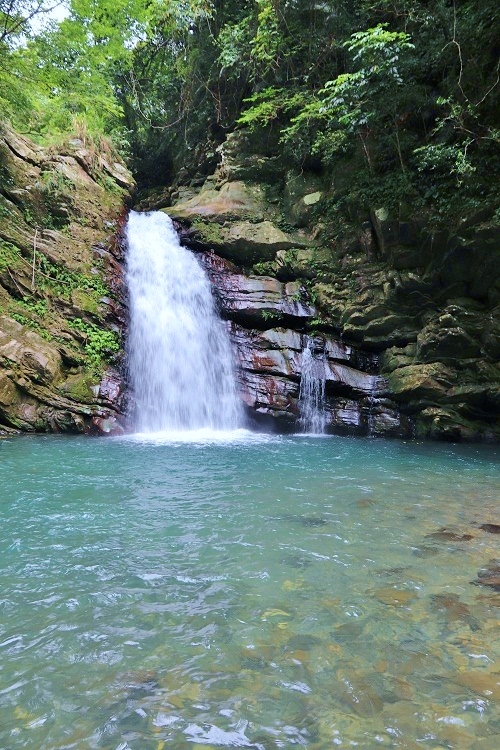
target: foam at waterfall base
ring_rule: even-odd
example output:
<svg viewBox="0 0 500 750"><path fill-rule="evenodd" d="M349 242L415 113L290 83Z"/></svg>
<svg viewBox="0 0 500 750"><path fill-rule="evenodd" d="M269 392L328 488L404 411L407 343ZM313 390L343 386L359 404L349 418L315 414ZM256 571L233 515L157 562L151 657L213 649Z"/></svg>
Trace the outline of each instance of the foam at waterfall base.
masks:
<svg viewBox="0 0 500 750"><path fill-rule="evenodd" d="M226 430L215 430L208 428L190 430L178 430L151 432L138 432L128 435L118 437L114 439L139 443L160 445L187 444L196 444L201 445L218 444L222 445L248 443L258 443L269 442L277 437L264 433L259 433L244 429Z"/></svg>

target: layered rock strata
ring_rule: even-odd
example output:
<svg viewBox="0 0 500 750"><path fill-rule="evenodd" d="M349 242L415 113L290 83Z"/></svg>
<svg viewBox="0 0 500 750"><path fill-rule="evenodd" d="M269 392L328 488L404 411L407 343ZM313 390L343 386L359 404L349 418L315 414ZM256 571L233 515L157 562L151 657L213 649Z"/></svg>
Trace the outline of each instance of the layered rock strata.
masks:
<svg viewBox="0 0 500 750"><path fill-rule="evenodd" d="M357 348L345 344L333 335L310 329L318 313L300 282L281 282L275 278L244 273L235 265L212 252L201 251L200 257L209 275L222 315L226 320L236 356L240 394L245 405L250 422L260 428L288 432L305 430L299 387L304 376L304 353L308 348L314 361L315 378L321 383L326 397L320 407L325 431L340 434L403 436L409 434L410 424L398 411L396 404L390 399L387 380L377 374L376 357L361 356Z"/></svg>

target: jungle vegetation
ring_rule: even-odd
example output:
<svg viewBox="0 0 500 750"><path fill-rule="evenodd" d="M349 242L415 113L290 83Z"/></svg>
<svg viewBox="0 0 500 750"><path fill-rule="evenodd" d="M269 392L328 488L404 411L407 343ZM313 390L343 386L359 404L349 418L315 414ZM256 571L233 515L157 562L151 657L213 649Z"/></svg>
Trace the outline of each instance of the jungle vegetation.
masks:
<svg viewBox="0 0 500 750"><path fill-rule="evenodd" d="M0 0L0 115L20 131L45 144L75 133L88 140L108 138L129 162L142 185L167 184L182 167L186 179L213 169L216 148L231 130L244 127L255 134L272 132L274 145L291 165L328 173L340 159L359 159L352 186L352 198L361 203L390 205L403 201L427 211L437 220L450 221L457 215L499 222L500 17L496 0L161 0L68 0L64 20L53 21L53 10L59 0Z"/></svg>

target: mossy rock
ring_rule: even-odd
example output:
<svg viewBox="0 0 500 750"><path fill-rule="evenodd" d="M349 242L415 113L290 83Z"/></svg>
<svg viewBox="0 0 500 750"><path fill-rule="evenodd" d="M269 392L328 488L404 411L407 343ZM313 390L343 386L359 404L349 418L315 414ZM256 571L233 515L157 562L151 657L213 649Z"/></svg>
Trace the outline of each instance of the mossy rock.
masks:
<svg viewBox="0 0 500 750"><path fill-rule="evenodd" d="M74 289L71 293L71 300L76 316L80 315L83 313L89 313L95 315L99 313L99 308L97 300L92 296L80 289Z"/></svg>
<svg viewBox="0 0 500 750"><path fill-rule="evenodd" d="M97 262L94 247L107 248L109 236L123 210L123 201L134 183L126 169L95 148L91 151L77 139L50 149L37 146L4 126L0 130L0 149L2 192L0 199L0 312L4 313L0 318L0 425L27 431L81 431L88 424L96 408L101 408L80 366L98 355L89 337L71 338L67 322L71 320L99 318L99 329L110 335L125 318L119 310L120 270L115 258ZM113 283L118 291L109 306L99 307L99 299L113 295L107 289ZM105 406L110 412L115 406L110 402Z"/></svg>
<svg viewBox="0 0 500 750"><path fill-rule="evenodd" d="M400 402L406 404L418 404L424 402L435 404L444 403L447 398L448 391L455 383L456 377L453 372L440 363L416 364L398 368L388 375L388 380L390 389L393 396Z"/></svg>
<svg viewBox="0 0 500 750"><path fill-rule="evenodd" d="M173 218L182 221L194 222L198 220L222 223L229 221L247 220L262 221L266 213L266 206L264 190L260 185L249 185L243 181L227 182L219 189L215 189L211 183L197 194L186 199L177 201L165 211Z"/></svg>
<svg viewBox="0 0 500 750"><path fill-rule="evenodd" d="M469 420L453 409L440 407L428 407L421 411L415 421L415 431L416 437L455 442L466 441L497 441L500 437L500 427L496 424L492 424L485 420Z"/></svg>
<svg viewBox="0 0 500 750"><path fill-rule="evenodd" d="M480 343L469 335L461 326L439 327L434 324L425 328L417 336L417 356L420 361L427 362L450 360L460 360L479 357L481 353Z"/></svg>
<svg viewBox="0 0 500 750"><path fill-rule="evenodd" d="M385 374L390 373L399 368L408 366L414 364L415 356L415 344L410 344L402 348L392 347L383 352L380 358L380 364L381 372Z"/></svg>
<svg viewBox="0 0 500 750"><path fill-rule="evenodd" d="M328 247L321 246L319 247L297 247L278 251L276 255L277 268L277 272L280 278L284 279L288 278L293 279L297 278L314 279L321 273L332 272L332 267L335 261L333 250Z"/></svg>
<svg viewBox="0 0 500 750"><path fill-rule="evenodd" d="M325 187L323 183L323 179L317 174L304 172L288 172L285 179L285 187L283 197L283 209L286 220L292 225L296 227L305 227L312 219L317 209L320 202L325 195Z"/></svg>
<svg viewBox="0 0 500 750"><path fill-rule="evenodd" d="M96 386L95 379L85 372L83 372L69 376L60 388L61 393L78 403L85 403L89 404L95 402L95 390Z"/></svg>
<svg viewBox="0 0 500 750"><path fill-rule="evenodd" d="M286 233L270 221L253 222L249 221L237 221L221 225L215 223L211 224L206 222L197 221L192 225L195 231L194 239L210 248L216 249L219 254L241 265L247 266L259 262L273 261L277 252L290 250L294 247L307 244L307 239L303 237Z"/></svg>

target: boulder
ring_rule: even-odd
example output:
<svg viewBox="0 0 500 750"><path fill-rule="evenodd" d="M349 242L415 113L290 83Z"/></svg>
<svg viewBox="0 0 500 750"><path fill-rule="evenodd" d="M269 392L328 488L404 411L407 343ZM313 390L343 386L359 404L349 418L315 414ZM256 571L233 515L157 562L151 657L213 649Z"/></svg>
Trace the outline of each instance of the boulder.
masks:
<svg viewBox="0 0 500 750"><path fill-rule="evenodd" d="M221 255L241 265L249 266L261 261L272 261L278 252L307 246L311 242L302 234L296 233L292 234L284 232L271 221L267 220L255 222L248 220L242 221L238 220L221 224L195 220L189 233L189 238L195 245L216 250Z"/></svg>
<svg viewBox="0 0 500 750"><path fill-rule="evenodd" d="M439 404L446 400L449 388L454 384L454 374L441 363L433 363L431 364L416 364L398 368L388 376L388 381L391 392L398 402L409 404L420 405L428 403Z"/></svg>
<svg viewBox="0 0 500 750"><path fill-rule="evenodd" d="M233 220L250 219L254 221L263 221L265 212L265 199L264 192L261 186L249 185L241 181L224 183L218 190L210 183L196 195L188 199L175 202L166 211L173 219L193 222L200 219L220 223Z"/></svg>
<svg viewBox="0 0 500 750"><path fill-rule="evenodd" d="M283 208L285 217L292 226L299 227L306 227L311 220L318 205L325 195L324 187L322 178L316 174L304 172L293 172L291 171L287 173L285 180L285 187L283 197Z"/></svg>
<svg viewBox="0 0 500 750"><path fill-rule="evenodd" d="M62 361L58 350L34 332L3 314L0 318L0 365L9 371L11 380L20 384L27 378L35 382L46 384L55 383L60 379Z"/></svg>
<svg viewBox="0 0 500 750"><path fill-rule="evenodd" d="M451 327L440 327L433 325L424 327L417 336L417 349L416 354L419 360L423 362L443 361L451 359L460 360L479 357L481 353L480 343L467 333L463 328L452 323Z"/></svg>
<svg viewBox="0 0 500 750"><path fill-rule="evenodd" d="M277 137L269 132L263 133L254 132L250 135L243 130L238 130L226 135L226 140L217 149L220 160L216 173L216 177L219 182L245 180L251 182L255 181L274 184L279 183L285 171L282 160L276 156Z"/></svg>
<svg viewBox="0 0 500 750"><path fill-rule="evenodd" d="M487 301L489 297L489 292L495 288L500 274L500 231L497 227L476 231L469 237L453 237L450 241L438 272L441 283L446 287L453 287L459 284L471 298L483 301Z"/></svg>

